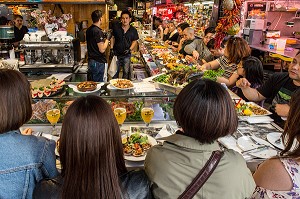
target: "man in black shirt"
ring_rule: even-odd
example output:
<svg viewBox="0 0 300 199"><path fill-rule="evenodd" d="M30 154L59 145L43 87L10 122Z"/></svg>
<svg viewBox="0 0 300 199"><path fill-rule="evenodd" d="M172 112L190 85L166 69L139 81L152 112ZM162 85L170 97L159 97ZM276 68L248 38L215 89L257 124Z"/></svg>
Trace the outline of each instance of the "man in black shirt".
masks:
<svg viewBox="0 0 300 199"><path fill-rule="evenodd" d="M289 66L288 73L278 73L271 76L267 82L257 89L251 88L248 79L242 78L235 83L240 88L241 88L243 93L248 100L253 101L260 101L264 100L268 98L273 100L272 105L270 109L275 114L273 117L275 120L281 127L283 123L280 117L287 117L290 108L289 103L292 95L295 91L300 89L300 51Z"/></svg>
<svg viewBox="0 0 300 199"><path fill-rule="evenodd" d="M20 15L14 15L14 34L15 38L13 40L15 46L17 46L19 43L23 38L26 33L28 33L28 28L25 26L23 26L23 17Z"/></svg>
<svg viewBox="0 0 300 199"><path fill-rule="evenodd" d="M139 39L137 31L134 27L130 25L131 19L132 18L131 13L127 10L121 12L121 23L117 24L113 27L113 36L111 44L111 46L113 49L114 55L116 55L118 60L117 63L118 68L116 73L113 78L117 78L119 77L119 73L121 66L123 69L123 78L130 79L131 79L130 62L131 55L131 51L134 49L137 44L137 40Z"/></svg>
<svg viewBox="0 0 300 199"><path fill-rule="evenodd" d="M100 27L101 26L102 18L102 14L101 10L94 10L91 15L93 23L87 30L86 32L86 36L88 55L88 67L89 73L91 76L91 80L94 81L98 82L102 82L107 80L107 61L105 55L105 51L109 44L109 40L111 39L111 35L108 31L107 38L105 38L105 36L103 32Z"/></svg>

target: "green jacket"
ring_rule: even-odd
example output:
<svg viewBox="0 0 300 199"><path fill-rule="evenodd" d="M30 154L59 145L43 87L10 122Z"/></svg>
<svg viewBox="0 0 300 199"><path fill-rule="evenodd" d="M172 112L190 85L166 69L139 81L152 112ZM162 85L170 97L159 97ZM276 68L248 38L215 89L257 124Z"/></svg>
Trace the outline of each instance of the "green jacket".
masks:
<svg viewBox="0 0 300 199"><path fill-rule="evenodd" d="M216 141L212 144L203 144L192 138L179 134L175 134L167 138L163 145L157 145L151 148L147 154L145 162L145 170L149 178L153 183L152 187L153 193L155 198L168 199L176 199L187 187L205 164L214 150L220 150L218 143ZM209 199L243 199L251 196L255 188L255 183L243 157L238 153L232 150L225 150L224 155L220 161L218 166L208 180L196 195L194 198Z"/></svg>

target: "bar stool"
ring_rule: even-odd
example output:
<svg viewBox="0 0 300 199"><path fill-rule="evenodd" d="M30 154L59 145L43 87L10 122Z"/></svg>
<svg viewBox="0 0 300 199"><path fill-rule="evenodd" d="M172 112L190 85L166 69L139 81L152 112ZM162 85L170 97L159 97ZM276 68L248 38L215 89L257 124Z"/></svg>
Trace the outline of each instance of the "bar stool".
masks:
<svg viewBox="0 0 300 199"><path fill-rule="evenodd" d="M281 65L280 72L282 72L284 68L284 62L292 62L293 60L293 58L287 57L279 54L273 53L270 52L269 55L270 57L277 58L281 59Z"/></svg>

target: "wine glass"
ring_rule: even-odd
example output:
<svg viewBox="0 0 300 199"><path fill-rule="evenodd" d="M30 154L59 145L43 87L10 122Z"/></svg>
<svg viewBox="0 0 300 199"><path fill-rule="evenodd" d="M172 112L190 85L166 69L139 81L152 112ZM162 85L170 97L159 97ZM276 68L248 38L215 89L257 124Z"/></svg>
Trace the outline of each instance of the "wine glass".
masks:
<svg viewBox="0 0 300 199"><path fill-rule="evenodd" d="M152 105L150 104L145 104L142 109L141 112L141 116L146 125L146 127L149 127L149 125L154 115L154 110Z"/></svg>
<svg viewBox="0 0 300 199"><path fill-rule="evenodd" d="M126 118L126 109L125 105L119 104L117 104L113 106L113 109L115 117L119 125L120 129Z"/></svg>
<svg viewBox="0 0 300 199"><path fill-rule="evenodd" d="M58 109L51 109L46 112L46 116L48 120L51 124L52 125L52 129L51 134L55 136L59 135L58 131L56 130L55 126L57 123L60 117L60 110Z"/></svg>

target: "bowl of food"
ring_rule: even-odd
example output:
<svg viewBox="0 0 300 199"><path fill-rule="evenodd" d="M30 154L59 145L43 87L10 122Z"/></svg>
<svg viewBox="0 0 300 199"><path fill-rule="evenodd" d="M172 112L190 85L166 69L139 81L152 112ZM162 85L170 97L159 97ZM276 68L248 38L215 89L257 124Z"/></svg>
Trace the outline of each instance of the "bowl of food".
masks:
<svg viewBox="0 0 300 199"><path fill-rule="evenodd" d="M115 89L124 90L129 90L134 88L134 86L132 82L132 81L125 79L114 79L110 80L110 82L111 86L115 88Z"/></svg>

